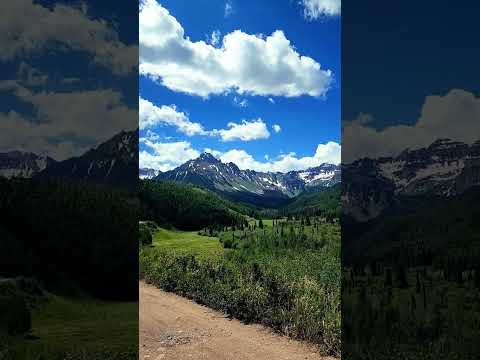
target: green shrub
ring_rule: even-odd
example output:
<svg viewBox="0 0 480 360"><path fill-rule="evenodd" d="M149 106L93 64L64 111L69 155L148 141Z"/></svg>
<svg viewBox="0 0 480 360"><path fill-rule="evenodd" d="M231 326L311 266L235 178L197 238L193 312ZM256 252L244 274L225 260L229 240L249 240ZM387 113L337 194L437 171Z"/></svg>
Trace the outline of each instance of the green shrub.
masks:
<svg viewBox="0 0 480 360"><path fill-rule="evenodd" d="M197 259L190 255L185 255L159 248L143 248L140 253L140 272L147 282L165 290L175 292L248 323L253 322L263 323L284 334L321 345L325 352L336 355L340 353L341 326L339 265L338 257L330 262L324 260L331 255L324 253L308 251L263 252L258 254L235 250L227 256Z"/></svg>
<svg viewBox="0 0 480 360"><path fill-rule="evenodd" d="M152 244L152 235L150 227L146 224L140 223L139 226L139 245L142 246L147 246Z"/></svg>
<svg viewBox="0 0 480 360"><path fill-rule="evenodd" d="M22 334L28 332L31 328L31 314L23 297L19 296L0 296L0 333L12 335Z"/></svg>

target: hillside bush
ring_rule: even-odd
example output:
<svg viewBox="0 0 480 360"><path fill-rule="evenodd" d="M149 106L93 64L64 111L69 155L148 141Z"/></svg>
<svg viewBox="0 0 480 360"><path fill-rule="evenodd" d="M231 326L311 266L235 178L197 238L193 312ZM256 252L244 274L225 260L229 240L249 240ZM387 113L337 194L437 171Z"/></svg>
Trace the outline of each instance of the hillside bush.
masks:
<svg viewBox="0 0 480 360"><path fill-rule="evenodd" d="M248 323L254 322L264 324L285 335L319 344L325 353L338 355L340 351L340 336L341 332L340 313L340 267L338 259L326 260L331 255L326 252L288 251L274 252L264 251L260 254L256 254L235 250L227 255L200 259L156 247L157 248L143 248L140 253L140 274L145 281L165 290L175 292Z"/></svg>

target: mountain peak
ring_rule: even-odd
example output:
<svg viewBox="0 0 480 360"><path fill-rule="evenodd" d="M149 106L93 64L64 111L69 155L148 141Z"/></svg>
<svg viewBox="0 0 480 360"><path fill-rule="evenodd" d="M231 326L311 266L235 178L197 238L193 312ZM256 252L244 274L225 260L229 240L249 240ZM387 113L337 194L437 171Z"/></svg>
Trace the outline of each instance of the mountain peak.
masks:
<svg viewBox="0 0 480 360"><path fill-rule="evenodd" d="M204 152L196 159L199 160L208 162L212 162L216 163L221 161L219 160L212 155L212 154L208 152Z"/></svg>

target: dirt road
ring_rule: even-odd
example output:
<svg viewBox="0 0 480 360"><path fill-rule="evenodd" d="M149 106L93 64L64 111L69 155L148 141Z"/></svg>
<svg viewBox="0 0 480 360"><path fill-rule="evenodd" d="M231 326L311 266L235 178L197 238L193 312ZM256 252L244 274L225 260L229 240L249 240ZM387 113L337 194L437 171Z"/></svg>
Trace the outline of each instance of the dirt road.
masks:
<svg viewBox="0 0 480 360"><path fill-rule="evenodd" d="M140 295L140 360L177 360L190 359L199 360L203 359L214 360L311 360L326 359L315 352L315 349L299 342L274 334L264 327L257 325L246 325L236 320L230 320L220 313L173 294L164 292L141 281L139 285Z"/></svg>

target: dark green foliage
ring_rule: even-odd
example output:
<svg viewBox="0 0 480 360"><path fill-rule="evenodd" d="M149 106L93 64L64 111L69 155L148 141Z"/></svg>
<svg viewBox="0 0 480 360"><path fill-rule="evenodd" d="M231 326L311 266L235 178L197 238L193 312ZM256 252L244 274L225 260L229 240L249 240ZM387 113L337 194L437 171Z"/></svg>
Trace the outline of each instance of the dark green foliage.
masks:
<svg viewBox="0 0 480 360"><path fill-rule="evenodd" d="M356 273L356 286L344 280L342 291L342 312L344 356L348 358L369 358L388 359L392 358L450 359L456 358L476 359L480 350L478 339L478 330L480 322L480 292L475 280L480 259L479 190L472 187L466 194L449 197L420 197L412 196L401 200L385 215L367 223L347 223L342 238L342 251L345 279L349 278L347 268L354 269ZM359 271L368 263L375 263L384 269L370 276Z"/></svg>
<svg viewBox="0 0 480 360"><path fill-rule="evenodd" d="M252 212L252 209L232 202L208 190L199 188L189 185L170 182L147 180L140 181L139 198L142 205L142 218L156 221L159 225L164 227L172 226L179 229L186 230L198 230L207 227L216 227L231 226L232 224L242 224L244 220L243 214L248 214Z"/></svg>
<svg viewBox="0 0 480 360"><path fill-rule="evenodd" d="M108 298L124 298L135 299L138 293L136 282L138 261L136 255L138 251L138 208L137 201L123 192L92 185L51 180L0 179L0 259L0 276L10 277L19 275L33 276L42 281L50 290L69 291L81 289L97 296Z"/></svg>
<svg viewBox="0 0 480 360"><path fill-rule="evenodd" d="M152 244L152 230L146 224L140 223L139 226L139 245L142 246L147 246Z"/></svg>
<svg viewBox="0 0 480 360"><path fill-rule="evenodd" d="M292 199L285 205L279 208L278 211L279 215L284 216L297 215L323 216L331 219L340 217L340 198L341 190L340 183L329 188L323 189L317 192L304 192Z"/></svg>
<svg viewBox="0 0 480 360"><path fill-rule="evenodd" d="M31 315L24 299L20 296L14 296L10 297L4 296L0 296L0 337L2 332L8 335L16 335L25 333L29 331L31 327Z"/></svg>
<svg viewBox="0 0 480 360"><path fill-rule="evenodd" d="M43 291L35 280L22 278L16 279L0 279L0 336L26 334L31 328L31 312L27 303L34 304L35 298L43 295Z"/></svg>

